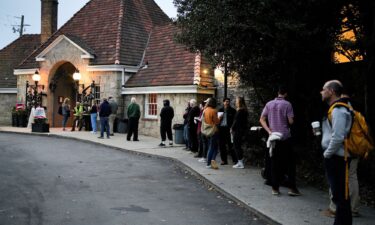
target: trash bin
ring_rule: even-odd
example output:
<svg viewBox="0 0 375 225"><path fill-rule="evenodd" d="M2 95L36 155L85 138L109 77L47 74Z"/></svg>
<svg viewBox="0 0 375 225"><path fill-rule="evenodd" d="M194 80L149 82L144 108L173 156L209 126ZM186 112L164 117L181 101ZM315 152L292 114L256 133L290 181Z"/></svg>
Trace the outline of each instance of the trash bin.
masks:
<svg viewBox="0 0 375 225"><path fill-rule="evenodd" d="M174 142L177 144L183 144L185 143L184 140L183 136L184 124L174 124L173 127L174 131L175 129Z"/></svg>
<svg viewBox="0 0 375 225"><path fill-rule="evenodd" d="M120 133L127 133L128 125L128 119L118 119L117 128L117 132Z"/></svg>

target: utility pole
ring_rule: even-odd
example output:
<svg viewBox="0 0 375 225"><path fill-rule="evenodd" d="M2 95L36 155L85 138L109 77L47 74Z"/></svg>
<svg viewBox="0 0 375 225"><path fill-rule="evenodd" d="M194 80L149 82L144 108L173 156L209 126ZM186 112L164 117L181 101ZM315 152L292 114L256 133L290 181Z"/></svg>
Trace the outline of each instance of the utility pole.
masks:
<svg viewBox="0 0 375 225"><path fill-rule="evenodd" d="M24 24L24 15L22 15L21 18L21 24L19 25L12 25L13 27L13 31L14 33L18 32L20 35L21 36L23 35L23 31L25 26L31 26L28 24ZM20 28L15 28L15 27L19 27ZM17 17L15 18L19 18L21 17Z"/></svg>

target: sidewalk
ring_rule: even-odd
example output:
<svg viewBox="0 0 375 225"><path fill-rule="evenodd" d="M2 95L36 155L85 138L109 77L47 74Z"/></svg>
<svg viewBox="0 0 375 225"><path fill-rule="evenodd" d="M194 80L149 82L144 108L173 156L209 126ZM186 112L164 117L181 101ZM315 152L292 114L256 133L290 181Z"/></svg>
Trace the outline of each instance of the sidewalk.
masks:
<svg viewBox="0 0 375 225"><path fill-rule="evenodd" d="M260 169L251 167L246 167L246 169L233 169L232 165L220 166L219 170L206 169L204 164L197 161L192 154L186 151L182 150L183 146L179 145L163 148L158 147L160 140L152 137L144 136L139 136L140 142L126 141L125 134L116 133L109 139L97 139L98 134L93 134L85 131L77 132L61 131L61 128L50 128L51 132L46 134L36 133L31 133L30 129L14 127L0 127L0 132L10 132L61 137L76 139L97 143L128 151L154 155L173 159L181 163L191 171L201 177L205 182L214 187L225 195L245 205L261 217L270 219L278 223L288 225L301 225L305 224L320 225L329 225L333 224L333 219L321 215L321 211L326 209L328 205L328 192L321 191L311 187L298 184L298 188L303 195L298 197L291 197L287 195L288 189L281 187L281 196L273 196L271 193L271 187L263 184L263 180L260 175ZM353 225L371 225L375 224L375 209L363 206L360 209L361 217L353 218Z"/></svg>

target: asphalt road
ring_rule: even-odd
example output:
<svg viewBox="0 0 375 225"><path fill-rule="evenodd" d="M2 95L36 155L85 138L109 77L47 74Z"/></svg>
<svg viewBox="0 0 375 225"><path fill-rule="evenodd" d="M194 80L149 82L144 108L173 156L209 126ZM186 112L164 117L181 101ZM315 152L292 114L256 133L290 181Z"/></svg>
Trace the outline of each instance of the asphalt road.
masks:
<svg viewBox="0 0 375 225"><path fill-rule="evenodd" d="M0 133L0 225L131 225L233 225L257 225L266 223L248 211L207 186L197 178L181 168L172 161L124 152L99 145L72 140L59 138Z"/></svg>

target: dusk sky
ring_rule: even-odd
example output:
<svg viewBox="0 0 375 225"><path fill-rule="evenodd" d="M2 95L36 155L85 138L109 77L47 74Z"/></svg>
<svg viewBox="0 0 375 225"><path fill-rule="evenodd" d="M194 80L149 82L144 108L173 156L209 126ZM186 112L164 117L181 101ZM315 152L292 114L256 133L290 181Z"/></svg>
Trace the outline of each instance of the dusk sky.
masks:
<svg viewBox="0 0 375 225"><path fill-rule="evenodd" d="M25 26L24 34L40 34L40 22L41 0L2 0L0 4L0 49L2 49L13 41L19 37L19 33L13 33L13 27L18 28L16 25L20 25L21 21L21 15L24 15L24 24L30 26ZM81 8L90 0L59 0L58 11L58 27L60 27L76 13ZM154 0L169 17L176 17L176 9L173 4L173 0Z"/></svg>

